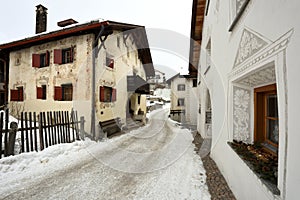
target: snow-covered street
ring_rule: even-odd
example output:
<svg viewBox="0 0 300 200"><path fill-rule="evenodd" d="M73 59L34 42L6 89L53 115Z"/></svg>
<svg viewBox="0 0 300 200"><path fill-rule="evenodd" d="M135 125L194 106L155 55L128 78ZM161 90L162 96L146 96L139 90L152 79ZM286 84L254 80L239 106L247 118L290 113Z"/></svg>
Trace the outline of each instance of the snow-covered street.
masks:
<svg viewBox="0 0 300 200"><path fill-rule="evenodd" d="M189 130L178 127L175 122L168 119L168 109L160 109L151 113L149 123L143 127L121 136L101 142L95 142L88 140L75 142L71 144L62 144L50 147L41 152L24 153L13 157L4 158L0 160L0 197L4 199L211 199L205 181L205 172L200 157L194 152L193 136Z"/></svg>

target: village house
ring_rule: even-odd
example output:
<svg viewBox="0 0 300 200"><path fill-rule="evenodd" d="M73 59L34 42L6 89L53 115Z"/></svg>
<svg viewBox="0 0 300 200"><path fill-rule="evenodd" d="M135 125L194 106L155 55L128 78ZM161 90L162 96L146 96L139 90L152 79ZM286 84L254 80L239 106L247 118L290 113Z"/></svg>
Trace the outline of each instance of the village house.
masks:
<svg viewBox="0 0 300 200"><path fill-rule="evenodd" d="M191 76L187 75L180 75L179 73L167 80L167 82L170 86L171 95L170 96L170 116L173 120L196 127L197 123L197 108L198 104L196 103L197 101L197 79L195 78L191 78Z"/></svg>
<svg viewBox="0 0 300 200"><path fill-rule="evenodd" d="M300 182L300 163L298 157L300 137L296 121L299 111L299 55L300 50L299 41L300 25L296 19L299 17L299 1L295 0L288 1L272 0L261 1L253 0L232 0L228 1L214 0L206 1L194 0L194 12L196 4L197 12L202 12L205 5L204 20L200 56L198 67L200 110L198 121L198 130L201 135L212 139L210 155L217 164L237 199L298 199ZM206 126L211 123L210 128Z"/></svg>
<svg viewBox="0 0 300 200"><path fill-rule="evenodd" d="M126 124L126 118L134 117L144 121L146 116L146 98L145 94L149 94L149 86L146 81L150 77L154 76L154 69L144 26L108 21L95 20L87 23L79 24L73 19L64 20L58 23L58 30L45 33L47 25L47 8L38 4L36 12L36 36L23 39L0 45L0 103L9 107L12 115L16 116L23 111L29 111L36 112L57 110L66 111L73 109L78 111L79 116L84 116L85 122L85 131L95 138L99 138L99 134L104 131L111 134ZM113 129L111 123L115 125Z"/></svg>
<svg viewBox="0 0 300 200"><path fill-rule="evenodd" d="M157 88L165 88L166 86L166 82L165 73L160 71L161 70L155 69L154 72L155 70L155 75L153 77L149 78L147 82L150 84L150 91L153 91Z"/></svg>

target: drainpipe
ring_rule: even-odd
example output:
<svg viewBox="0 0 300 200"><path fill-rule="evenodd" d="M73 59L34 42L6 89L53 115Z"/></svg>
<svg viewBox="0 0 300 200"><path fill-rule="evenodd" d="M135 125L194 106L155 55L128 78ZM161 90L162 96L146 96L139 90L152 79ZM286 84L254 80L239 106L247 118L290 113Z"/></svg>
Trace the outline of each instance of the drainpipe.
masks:
<svg viewBox="0 0 300 200"><path fill-rule="evenodd" d="M95 123L95 91L96 77L95 73L96 63L96 58L98 58L98 54L102 44L99 49L98 45L99 43L99 38L103 35L105 27L104 25L101 25L100 31L99 32L93 43L92 48L93 46L92 52L93 50L92 63L92 92L91 109L91 133L94 139L96 140Z"/></svg>

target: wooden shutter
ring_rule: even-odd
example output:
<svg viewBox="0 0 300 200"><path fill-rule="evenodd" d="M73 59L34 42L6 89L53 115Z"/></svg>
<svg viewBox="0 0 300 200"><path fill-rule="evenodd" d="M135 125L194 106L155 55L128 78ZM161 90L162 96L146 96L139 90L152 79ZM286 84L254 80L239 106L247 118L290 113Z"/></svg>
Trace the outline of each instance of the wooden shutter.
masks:
<svg viewBox="0 0 300 200"><path fill-rule="evenodd" d="M102 86L100 86L99 94L100 93L99 95L101 96L99 96L100 102L104 102L105 98L105 88Z"/></svg>
<svg viewBox="0 0 300 200"><path fill-rule="evenodd" d="M19 101L24 101L24 96L23 87L18 87L18 89Z"/></svg>
<svg viewBox="0 0 300 200"><path fill-rule="evenodd" d="M74 53L74 49L73 45L70 49L70 62L73 62Z"/></svg>
<svg viewBox="0 0 300 200"><path fill-rule="evenodd" d="M112 88L112 98L111 98L113 103L114 102L116 101L116 94L117 96L116 89L114 88Z"/></svg>
<svg viewBox="0 0 300 200"><path fill-rule="evenodd" d="M10 101L18 101L19 99L19 92L20 91L11 89L10 92Z"/></svg>
<svg viewBox="0 0 300 200"><path fill-rule="evenodd" d="M50 55L49 51L46 51L46 53L45 60L46 58L45 62L45 66L49 66L50 62L49 63L50 59Z"/></svg>
<svg viewBox="0 0 300 200"><path fill-rule="evenodd" d="M55 86L54 89L54 100L61 101L62 99L62 87L58 86Z"/></svg>
<svg viewBox="0 0 300 200"><path fill-rule="evenodd" d="M32 67L38 67L36 68L40 67L40 55L38 54L32 54Z"/></svg>
<svg viewBox="0 0 300 200"><path fill-rule="evenodd" d="M36 92L37 90L37 99L43 99L43 91L42 87L37 87L36 90L37 88Z"/></svg>
<svg viewBox="0 0 300 200"><path fill-rule="evenodd" d="M62 50L60 49L54 49L54 63L57 64L62 64Z"/></svg>

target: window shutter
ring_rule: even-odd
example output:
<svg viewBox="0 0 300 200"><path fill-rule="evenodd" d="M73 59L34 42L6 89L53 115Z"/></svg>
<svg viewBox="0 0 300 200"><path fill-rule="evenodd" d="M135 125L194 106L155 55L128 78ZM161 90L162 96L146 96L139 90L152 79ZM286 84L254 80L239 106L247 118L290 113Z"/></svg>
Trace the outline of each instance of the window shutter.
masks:
<svg viewBox="0 0 300 200"><path fill-rule="evenodd" d="M32 54L32 67L38 67L36 68L40 67L40 55L38 54Z"/></svg>
<svg viewBox="0 0 300 200"><path fill-rule="evenodd" d="M57 64L62 64L62 50L60 49L54 49L54 63Z"/></svg>
<svg viewBox="0 0 300 200"><path fill-rule="evenodd" d="M19 87L18 89L19 101L24 101L24 96L23 87Z"/></svg>
<svg viewBox="0 0 300 200"><path fill-rule="evenodd" d="M102 86L100 86L100 91L98 92L100 92L99 96L100 94L99 100L100 98L100 102L104 102L105 97L104 99L105 96L104 92L105 88Z"/></svg>
<svg viewBox="0 0 300 200"><path fill-rule="evenodd" d="M114 67L114 59L110 59L109 64L108 66L113 69Z"/></svg>
<svg viewBox="0 0 300 200"><path fill-rule="evenodd" d="M74 53L74 49L73 45L70 49L70 62L73 62Z"/></svg>
<svg viewBox="0 0 300 200"><path fill-rule="evenodd" d="M116 90L114 87L112 90L112 102L115 102L116 100L116 93L117 95Z"/></svg>
<svg viewBox="0 0 300 200"><path fill-rule="evenodd" d="M58 86L55 86L54 89L54 100L61 101L62 99L62 87Z"/></svg>
<svg viewBox="0 0 300 200"><path fill-rule="evenodd" d="M43 91L42 87L37 87L37 99L43 99Z"/></svg>
<svg viewBox="0 0 300 200"><path fill-rule="evenodd" d="M19 97L18 99L19 96L19 94L18 90L15 90L11 89L10 92L10 101L18 101Z"/></svg>
<svg viewBox="0 0 300 200"><path fill-rule="evenodd" d="M46 57L45 66L49 66L50 62L49 63L50 59L50 55L49 51L46 51Z"/></svg>

